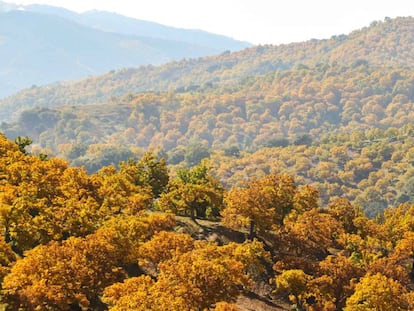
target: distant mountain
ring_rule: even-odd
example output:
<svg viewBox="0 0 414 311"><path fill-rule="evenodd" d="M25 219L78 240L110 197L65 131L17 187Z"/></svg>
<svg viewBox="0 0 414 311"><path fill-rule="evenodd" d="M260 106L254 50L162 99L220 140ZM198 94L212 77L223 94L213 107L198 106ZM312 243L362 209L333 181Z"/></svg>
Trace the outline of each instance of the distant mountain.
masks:
<svg viewBox="0 0 414 311"><path fill-rule="evenodd" d="M23 88L50 83L61 80L73 79L100 74L115 69L151 64L156 65L169 61L215 54L228 50L242 49L250 44L228 38L200 31L171 28L154 23L141 21L111 13L94 11L80 14L63 9L48 6L34 5L24 7L0 2L0 98L9 95ZM113 24L113 29L107 28Z"/></svg>
<svg viewBox="0 0 414 311"><path fill-rule="evenodd" d="M213 34L205 31L193 29L183 29L167 26L157 23L128 17L115 13L95 10L89 11L79 14L65 9L42 5L31 5L24 8L29 11L54 15L69 19L77 22L83 25L104 31L143 37L154 37L162 39L184 42L194 45L205 47L214 48L219 53L227 50L232 51L237 51L252 45L250 43L238 41L225 36Z"/></svg>
<svg viewBox="0 0 414 311"><path fill-rule="evenodd" d="M52 107L70 105L106 103L115 97L119 97L129 93L152 91L156 92L172 90L179 92L206 89L208 93L211 88L228 86L229 92L235 84L245 79L254 79L258 76L285 70L299 69L308 66L318 66L322 68L328 65L346 65L344 66L367 64L372 67L385 68L414 68L414 17L402 17L373 23L368 27L354 31L348 35L337 35L325 40L310 40L306 42L287 44L274 46L270 45L252 47L236 52L224 52L219 55L173 62L159 66L143 66L139 68L124 69L78 81L70 82L62 82L52 85L24 90L13 96L0 101L0 120L8 120L11 115L15 116L24 109L36 107Z"/></svg>

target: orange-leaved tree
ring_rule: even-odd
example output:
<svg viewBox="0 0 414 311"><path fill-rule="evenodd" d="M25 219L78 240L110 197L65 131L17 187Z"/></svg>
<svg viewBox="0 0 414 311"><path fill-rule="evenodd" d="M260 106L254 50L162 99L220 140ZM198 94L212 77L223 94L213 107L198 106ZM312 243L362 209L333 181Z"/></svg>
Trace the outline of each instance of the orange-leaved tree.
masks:
<svg viewBox="0 0 414 311"><path fill-rule="evenodd" d="M11 310L17 310L21 308L25 310L68 310L70 306L87 307L95 307L100 304L99 295L105 287L123 278L124 274L119 264L119 259L113 246L106 241L95 236L90 236L86 238L78 238L72 237L62 243L52 242L47 245L40 245L31 250L26 252L25 257L17 261L3 281L3 298Z"/></svg>
<svg viewBox="0 0 414 311"><path fill-rule="evenodd" d="M292 176L281 174L269 174L260 179L253 179L248 182L241 188L232 188L225 198L226 208L221 212L223 224L235 229L248 229L250 238L257 236L255 235L265 236L271 232L277 230L284 225L285 218L294 210L296 215L302 213L307 210L316 207L318 194L310 187L302 187L298 189Z"/></svg>
<svg viewBox="0 0 414 311"><path fill-rule="evenodd" d="M160 255L166 255L164 260L158 263L158 270L157 279L153 280L147 276L142 276L128 279L123 283L117 283L105 289L103 300L109 305L110 310L124 310L133 306L133 310L169 310L173 311L186 310L201 310L212 307L215 303L223 301L232 302L240 293L240 289L250 285L250 271L258 262L257 257L265 253L261 243L256 242L251 245L247 242L240 245L233 243L223 246L199 241L194 243L194 248L188 251L182 250ZM148 243L143 245L148 248Z"/></svg>

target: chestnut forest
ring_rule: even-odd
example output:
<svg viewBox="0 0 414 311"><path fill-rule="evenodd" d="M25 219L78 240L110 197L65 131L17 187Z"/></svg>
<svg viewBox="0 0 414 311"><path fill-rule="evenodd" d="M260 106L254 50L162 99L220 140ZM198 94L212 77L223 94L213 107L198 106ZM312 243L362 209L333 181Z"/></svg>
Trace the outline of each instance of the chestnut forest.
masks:
<svg viewBox="0 0 414 311"><path fill-rule="evenodd" d="M266 45L199 59L185 59L160 66L148 66L113 71L101 76L27 89L0 101L0 179L0 250L1 310L219 310L414 310L414 55L414 17L402 17L374 22L368 27L328 39L274 46Z"/></svg>
<svg viewBox="0 0 414 311"><path fill-rule="evenodd" d="M292 175L274 173L251 179L226 191L205 161L191 168L184 168L171 175L164 159L147 152L139 161L131 159L116 166L105 166L90 175L82 168L69 166L67 161L28 154L26 150L27 141L21 139L14 143L0 135L0 171L1 175L0 218L0 253L1 309L6 310L167 310L175 311L220 310L249 310L252 306L259 310L316 310L412 310L414 306L413 283L414 226L413 221L414 205L404 203L386 210L380 218L370 219L361 210L344 198L334 198L326 205L320 205L317 189L308 184L297 185Z"/></svg>

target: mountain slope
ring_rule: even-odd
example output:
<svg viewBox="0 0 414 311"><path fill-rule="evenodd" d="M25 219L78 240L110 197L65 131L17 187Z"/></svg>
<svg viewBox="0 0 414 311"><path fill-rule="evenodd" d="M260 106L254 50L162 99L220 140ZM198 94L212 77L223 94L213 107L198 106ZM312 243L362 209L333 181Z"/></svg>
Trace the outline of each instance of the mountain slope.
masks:
<svg viewBox="0 0 414 311"><path fill-rule="evenodd" d="M231 39L205 33L207 38L217 38L217 46L213 39L202 45L187 40L178 40L180 30L173 29L177 34L177 40L163 36L158 36L156 28L144 35L133 32L126 32L120 33L104 31L76 21L80 19L89 20L92 13L83 15L62 9L50 7L36 6L23 10L15 10L18 8L0 2L0 97L12 94L20 89L29 87L33 85L40 85L62 80L73 79L100 74L114 69L126 67L136 67L146 64L160 64L176 59L215 54L230 48L247 46L247 43L239 43ZM139 25L139 21L115 15L117 20L116 24L119 29L127 28L130 23ZM99 21L101 16L112 15L108 13L94 13L94 21ZM223 48L227 43L229 48Z"/></svg>
<svg viewBox="0 0 414 311"><path fill-rule="evenodd" d="M210 155L217 173L226 185L232 185L251 177L276 172L292 172L299 177L298 182L312 184L318 189L325 204L332 197L347 197L373 216L385 208L403 202L413 202L414 150L412 121L414 117L414 63L412 58L414 25L413 18L400 18L377 23L348 35L319 41L315 40L299 44L257 47L238 52L198 59L118 71L72 83L61 83L44 88L34 88L2 101L2 110L15 115L17 122L2 123L1 128L9 137L29 135L35 143L35 150L65 157L75 165L83 165L92 172L105 165L141 155L148 149L161 152L172 165L189 166Z"/></svg>
<svg viewBox="0 0 414 311"><path fill-rule="evenodd" d="M39 108L24 111L16 123L2 124L1 129L10 137L27 135L32 138L38 151L57 154L70 160L73 165L85 166L89 171L96 171L102 166L142 155L145 150L159 151L168 158L169 163L190 166L211 155L211 162L222 182L228 187L253 176L261 176L274 172L285 172L298 176L298 182L313 184L318 190L325 205L331 197L346 197L360 204L371 217L388 206L414 200L414 133L412 121L414 117L414 69L373 68L363 63L351 66L319 66L281 71L258 78L247 79L231 88L219 88L179 93L169 92L131 94L104 104L75 105L51 109Z"/></svg>
<svg viewBox="0 0 414 311"><path fill-rule="evenodd" d="M305 42L274 46L259 46L232 53L227 52L214 56L169 63L161 66L148 66L134 69L120 70L100 76L68 83L60 83L42 88L25 90L12 97L0 101L0 120L6 120L12 112L17 112L29 107L38 106L46 106L50 107L68 105L94 103L105 103L113 97L122 96L129 93L175 90L179 92L191 89L209 88L217 86L221 87L225 85L230 88L244 79L278 71L306 66L325 66L329 64L336 64L344 66L366 64L377 68L401 67L414 68L414 62L414 26L414 18L408 17L372 23L370 27L355 31L348 35L335 36L326 40L312 40Z"/></svg>
<svg viewBox="0 0 414 311"><path fill-rule="evenodd" d="M372 127L386 129L390 127L400 128L411 121L414 115L411 109L414 98L414 70L402 69L372 68L363 64L358 66L332 66L295 69L278 72L234 84L230 90L226 87L204 88L187 92L148 92L115 98L105 104L69 105L48 110L43 108L24 111L18 119L18 128L26 130L20 133L32 137L37 141L36 137L43 132L45 137L53 137L52 141L69 143L75 132L80 132L78 123L65 122L68 114L81 123L86 122L82 128L89 132L89 137L82 138L84 143L93 143L117 141L124 145L139 146L145 148L161 148L167 151L185 145L189 145L193 139L215 149L223 149L234 144L242 150L255 150L272 143L272 140L285 138L292 141L304 134L311 134L315 140L333 131L346 132L359 129L366 130ZM53 110L55 122L49 127L42 116L46 111L48 116ZM133 135L122 136L128 130L132 131ZM39 127L45 128L39 131Z"/></svg>

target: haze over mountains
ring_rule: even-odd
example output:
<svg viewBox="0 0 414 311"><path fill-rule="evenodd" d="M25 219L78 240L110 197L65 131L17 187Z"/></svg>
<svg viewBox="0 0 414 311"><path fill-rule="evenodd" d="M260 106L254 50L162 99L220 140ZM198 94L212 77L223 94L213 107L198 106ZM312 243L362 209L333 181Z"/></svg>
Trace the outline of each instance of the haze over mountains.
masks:
<svg viewBox="0 0 414 311"><path fill-rule="evenodd" d="M66 82L25 90L9 98L0 100L0 120L6 120L17 116L19 112L25 109L37 106L48 107L94 103L107 103L111 98L122 96L126 94L149 91L186 90L208 86L214 86L233 85L248 77L264 75L268 73L290 69L294 69L298 66L313 66L324 64L350 65L356 62L362 63L367 62L372 67L381 67L412 68L414 64L414 31L414 18L409 18L388 19L383 22L374 22L368 27L354 31L348 35L337 35L325 40L312 40L305 42L274 46L270 45L254 47L232 53L224 53L220 55L169 63L161 66L147 66L139 68L123 69L78 81Z"/></svg>
<svg viewBox="0 0 414 311"><path fill-rule="evenodd" d="M24 88L34 85L41 85L57 81L78 78L100 74L116 69L151 64L155 65L170 61L216 54L228 50L237 50L247 47L250 43L237 41L227 37L196 30L177 29L150 22L138 20L107 12L91 11L80 14L65 9L41 5L31 5L22 7L0 1L0 97L4 97Z"/></svg>

